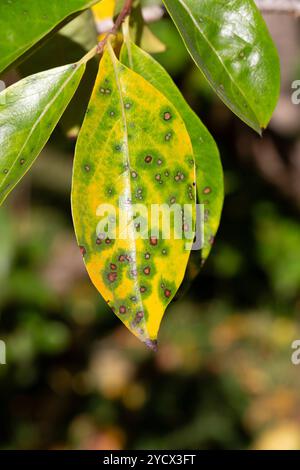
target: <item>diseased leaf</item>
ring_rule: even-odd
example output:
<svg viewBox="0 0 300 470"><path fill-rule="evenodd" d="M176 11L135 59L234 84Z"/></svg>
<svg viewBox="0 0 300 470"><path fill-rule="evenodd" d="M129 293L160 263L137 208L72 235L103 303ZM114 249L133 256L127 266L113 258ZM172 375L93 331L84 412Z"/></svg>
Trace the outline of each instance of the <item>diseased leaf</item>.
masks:
<svg viewBox="0 0 300 470"><path fill-rule="evenodd" d="M9 193L28 170L46 143L61 116L76 90L83 74L85 69L85 63L76 63L32 75L20 81L3 91L0 95L0 205Z"/></svg>
<svg viewBox="0 0 300 470"><path fill-rule="evenodd" d="M0 50L0 73L4 70L17 59L57 27L65 20L69 17L95 4L98 0L70 0L66 1L58 0L1 0L0 5L0 29L1 33Z"/></svg>
<svg viewBox="0 0 300 470"><path fill-rule="evenodd" d="M170 206L174 211L179 208L180 218L180 230L175 226L176 235L182 236L182 230L188 230L192 241L194 223L195 191L193 185L195 174L192 145L184 124L177 110L164 96L142 77L120 63L116 58L110 44L104 54L85 120L78 139L74 167L72 195L72 207L75 230L88 272L94 284L116 314L133 333L150 347L155 348L158 329L166 307L173 298L183 279L189 256L186 238L176 239L171 227L171 239L162 239L158 224L151 224L150 211L154 204L165 204L164 216ZM116 216L116 234L108 235L99 225L102 221L101 214L102 204L108 204L109 223L114 225L112 215ZM129 215L128 230L121 231L121 219ZM187 219L183 225L181 210L187 205ZM144 238L137 238L136 233L139 229ZM186 228L186 222L191 217L190 226ZM138 212L140 217L134 219ZM153 235L154 228L158 232Z"/></svg>
<svg viewBox="0 0 300 470"><path fill-rule="evenodd" d="M185 43L193 59L219 96L231 110L253 129L260 133L262 128L266 127L270 119L278 99L280 84L280 70L278 54L262 17L253 0L163 0Z"/></svg>
<svg viewBox="0 0 300 470"><path fill-rule="evenodd" d="M202 219L204 216L204 243L201 251L196 250L191 252L187 273L188 281L192 280L199 272L210 252L219 224L222 210L224 195L223 172L218 149L214 140L206 128L198 117L191 109L174 83L164 68L149 55L130 41L126 41L121 50L120 61L142 76L160 91L177 109L185 123L186 127L191 139L196 167L196 176L198 203L203 204Z"/></svg>

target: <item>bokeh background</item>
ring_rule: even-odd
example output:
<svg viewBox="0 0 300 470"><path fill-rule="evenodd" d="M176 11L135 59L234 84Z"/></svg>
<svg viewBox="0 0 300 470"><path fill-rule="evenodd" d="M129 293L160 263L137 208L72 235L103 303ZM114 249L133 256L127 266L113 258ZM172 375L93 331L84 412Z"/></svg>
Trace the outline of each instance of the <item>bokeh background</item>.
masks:
<svg viewBox="0 0 300 470"><path fill-rule="evenodd" d="M83 115L79 103L88 99L96 67L92 63L78 99L73 101L62 123L30 172L0 210L0 338L7 342L7 365L0 365L0 448L8 449L300 449L300 368L291 363L291 343L300 337L300 107L291 103L292 81L300 78L300 21L288 15L268 15L266 19L279 50L282 66L282 91L279 103L269 128L261 139L236 118L214 95L190 59L172 23L166 15L159 22L150 25L151 30L167 45L167 51L155 56L165 66L217 141L224 165L226 196L221 226L211 255L189 292L170 306L163 320L158 354L149 351L131 335L107 307L88 279L73 233L70 206L70 189L73 153L76 137L75 121ZM51 54L42 49L18 69L5 76L6 82L11 83L21 76L65 62L69 53L79 59L77 48L60 44ZM86 41L92 41L90 28L86 28ZM67 33L64 40L72 44Z"/></svg>

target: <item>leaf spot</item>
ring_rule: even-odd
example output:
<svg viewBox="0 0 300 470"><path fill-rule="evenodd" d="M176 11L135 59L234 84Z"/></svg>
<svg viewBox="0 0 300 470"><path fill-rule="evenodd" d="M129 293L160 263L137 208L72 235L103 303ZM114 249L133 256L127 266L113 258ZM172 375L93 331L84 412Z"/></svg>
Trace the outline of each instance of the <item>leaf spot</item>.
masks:
<svg viewBox="0 0 300 470"><path fill-rule="evenodd" d="M210 194L212 190L211 189L210 187L206 187L205 189L204 187L203 193L206 194Z"/></svg>

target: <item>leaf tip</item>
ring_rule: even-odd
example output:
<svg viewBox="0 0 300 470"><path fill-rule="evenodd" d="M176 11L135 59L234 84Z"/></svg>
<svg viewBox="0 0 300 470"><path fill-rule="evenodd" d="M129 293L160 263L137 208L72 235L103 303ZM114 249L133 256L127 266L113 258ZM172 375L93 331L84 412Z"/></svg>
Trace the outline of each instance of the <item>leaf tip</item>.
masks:
<svg viewBox="0 0 300 470"><path fill-rule="evenodd" d="M158 352L158 344L157 340L155 340L147 339L145 342L146 346L150 349L155 352Z"/></svg>

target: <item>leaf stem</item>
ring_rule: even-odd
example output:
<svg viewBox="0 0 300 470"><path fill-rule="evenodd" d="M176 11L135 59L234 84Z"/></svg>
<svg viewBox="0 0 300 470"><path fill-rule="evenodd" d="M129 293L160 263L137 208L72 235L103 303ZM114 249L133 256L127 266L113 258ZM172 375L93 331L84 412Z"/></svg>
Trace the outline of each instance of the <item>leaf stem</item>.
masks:
<svg viewBox="0 0 300 470"><path fill-rule="evenodd" d="M93 48L84 56L81 59L78 64L86 63L93 58L97 54L102 54L105 46L108 40L111 35L116 35L119 29L126 18L130 14L132 6L134 0L125 0L123 7L112 28L106 33L104 38Z"/></svg>
<svg viewBox="0 0 300 470"><path fill-rule="evenodd" d="M111 35L116 35L120 27L128 15L130 14L132 6L134 0L125 0L124 3L123 7L112 28L106 34L102 41L99 42L97 48L97 52L98 54L102 54L104 48L108 40Z"/></svg>

